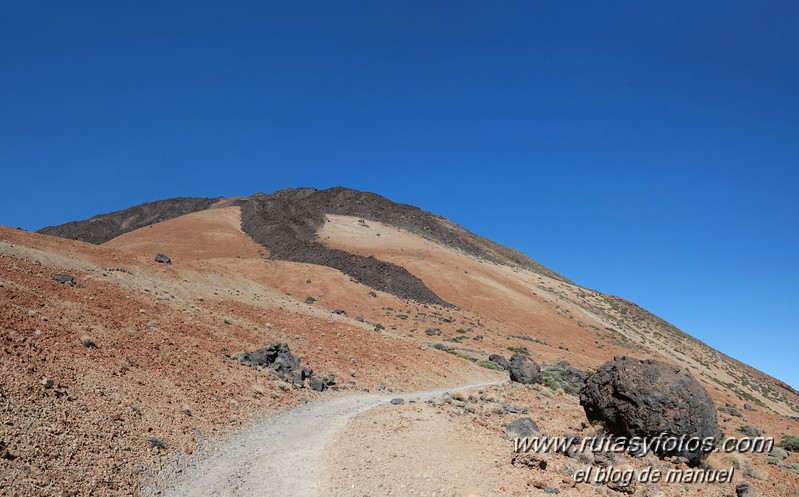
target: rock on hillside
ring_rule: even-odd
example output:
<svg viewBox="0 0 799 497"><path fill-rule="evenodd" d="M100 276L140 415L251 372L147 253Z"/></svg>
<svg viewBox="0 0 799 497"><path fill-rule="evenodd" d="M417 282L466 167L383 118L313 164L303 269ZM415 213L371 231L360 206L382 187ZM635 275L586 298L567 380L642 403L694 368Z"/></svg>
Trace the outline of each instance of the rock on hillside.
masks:
<svg viewBox="0 0 799 497"><path fill-rule="evenodd" d="M622 356L604 364L587 381L581 392L580 401L590 421L602 421L612 434L625 437L656 437L662 433L678 438L683 436L717 440L720 435L715 405L706 391L685 368L654 360L643 360ZM689 464L696 465L704 454L698 449L671 450L660 448L654 451L662 456L681 456L688 459Z"/></svg>

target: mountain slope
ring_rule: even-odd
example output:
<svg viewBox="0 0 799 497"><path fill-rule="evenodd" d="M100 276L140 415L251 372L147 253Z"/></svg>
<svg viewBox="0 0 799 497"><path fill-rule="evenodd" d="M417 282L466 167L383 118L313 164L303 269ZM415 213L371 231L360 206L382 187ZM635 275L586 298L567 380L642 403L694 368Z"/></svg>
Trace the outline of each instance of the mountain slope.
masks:
<svg viewBox="0 0 799 497"><path fill-rule="evenodd" d="M275 410L327 395L292 387L277 375L238 364L237 354L282 341L319 375L333 374L344 392L418 390L503 379L503 375L486 367L488 355L525 349L538 362L549 364L564 360L581 369L594 368L618 354L658 358L689 366L719 406L753 403L756 410L722 420L722 429L729 434L748 423L779 439L781 432L799 433L797 392L776 380L720 353L628 301L579 286L514 251L490 242L430 213L391 202L376 195L339 188L329 190L297 189L246 198L169 200L44 230L61 238L0 227L0 313L4 328L0 365L0 415L3 419L1 488L26 496L75 492L115 496L133 491L170 459L195 451L201 443ZM75 276L77 286L60 284L51 277L58 272ZM170 266L156 263L152 257L160 252L173 258ZM344 263L330 260L326 254L339 254ZM293 248L317 255L298 255Z"/></svg>

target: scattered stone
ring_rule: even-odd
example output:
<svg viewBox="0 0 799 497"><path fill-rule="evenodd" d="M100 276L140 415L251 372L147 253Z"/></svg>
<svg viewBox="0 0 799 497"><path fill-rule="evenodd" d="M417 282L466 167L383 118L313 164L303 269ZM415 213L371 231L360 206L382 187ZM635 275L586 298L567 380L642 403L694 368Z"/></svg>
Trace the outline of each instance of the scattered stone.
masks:
<svg viewBox="0 0 799 497"><path fill-rule="evenodd" d="M511 440L518 438L531 438L540 435L540 430L536 423L531 418L527 417L525 418L520 418L506 425L505 428L508 435Z"/></svg>
<svg viewBox="0 0 799 497"><path fill-rule="evenodd" d="M488 359L490 361L500 366L504 370L508 370L510 366L509 362L503 355L499 354L491 354Z"/></svg>
<svg viewBox="0 0 799 497"><path fill-rule="evenodd" d="M639 436L644 437L655 437L664 432L667 436L680 436L718 439L719 433L715 405L708 394L687 369L659 361L638 359L622 356L604 364L587 381L580 395L580 403L584 408L589 421L601 421L612 434L625 437ZM678 455L687 458L689 466L696 466L704 455L699 448L689 452L685 446L682 451L666 451L661 445L658 455L664 457Z"/></svg>
<svg viewBox="0 0 799 497"><path fill-rule="evenodd" d="M163 254L159 253L157 255L156 253L155 258L154 257L155 262L164 264L169 265L171 265L171 259L167 256Z"/></svg>
<svg viewBox="0 0 799 497"><path fill-rule="evenodd" d="M748 481L743 481L736 486L735 491L737 497L754 497L755 493L751 485Z"/></svg>
<svg viewBox="0 0 799 497"><path fill-rule="evenodd" d="M556 487L548 487L544 488L544 493L549 494L556 494L560 493L560 489Z"/></svg>
<svg viewBox="0 0 799 497"><path fill-rule="evenodd" d="M332 386L336 384L335 380L335 376L332 374L330 374L325 377L320 378L316 377L310 379L308 384L311 389L321 392Z"/></svg>
<svg viewBox="0 0 799 497"><path fill-rule="evenodd" d="M93 349L97 349L98 347L96 343L92 338L88 336L85 336L79 339L80 346L81 345L84 347Z"/></svg>
<svg viewBox="0 0 799 497"><path fill-rule="evenodd" d="M542 378L538 364L527 356L519 353L515 353L510 360L508 369L511 381L526 384L542 383Z"/></svg>
<svg viewBox="0 0 799 497"><path fill-rule="evenodd" d="M67 284L74 287L76 284L73 277L71 275L60 273L52 275L52 278L56 281L62 284Z"/></svg>
<svg viewBox="0 0 799 497"><path fill-rule="evenodd" d="M390 403L393 405L400 405L404 403L404 399L400 398L394 398L390 400Z"/></svg>
<svg viewBox="0 0 799 497"><path fill-rule="evenodd" d="M750 411L754 411L754 409L752 405L748 403L744 403L743 406L744 410Z"/></svg>
<svg viewBox="0 0 799 497"><path fill-rule="evenodd" d="M535 469L545 470L548 465L548 455L544 453L538 453L530 451L531 452L526 452L514 453L511 462L514 467L525 467Z"/></svg>
<svg viewBox="0 0 799 497"><path fill-rule="evenodd" d="M41 384L43 385L45 389L51 389L54 385L54 381L49 378L45 378L41 380Z"/></svg>
<svg viewBox="0 0 799 497"><path fill-rule="evenodd" d="M313 298L315 297L308 296L305 300L305 303L309 305L311 305L315 303L317 299Z"/></svg>
<svg viewBox="0 0 799 497"><path fill-rule="evenodd" d="M612 490L623 493L632 494L636 491L637 479L634 477L628 481L624 478L617 480L611 479L606 484L607 487ZM627 464L626 464L613 468L623 474L635 475L636 473L634 468Z"/></svg>
<svg viewBox="0 0 799 497"><path fill-rule="evenodd" d="M346 317L347 317L347 312L341 309L336 309L332 311L332 313Z"/></svg>
<svg viewBox="0 0 799 497"><path fill-rule="evenodd" d="M636 497L665 497L665 493L661 490L659 486L653 484L647 487L643 488L639 488L634 495Z"/></svg>
<svg viewBox="0 0 799 497"><path fill-rule="evenodd" d="M2 440L0 440L0 458L7 460L14 460L15 456L8 450L8 445L6 441Z"/></svg>

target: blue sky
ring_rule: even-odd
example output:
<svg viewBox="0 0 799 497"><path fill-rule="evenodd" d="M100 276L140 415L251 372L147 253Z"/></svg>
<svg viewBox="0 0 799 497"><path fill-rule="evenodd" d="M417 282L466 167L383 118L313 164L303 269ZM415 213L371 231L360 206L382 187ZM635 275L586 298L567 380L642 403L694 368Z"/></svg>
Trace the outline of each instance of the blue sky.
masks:
<svg viewBox="0 0 799 497"><path fill-rule="evenodd" d="M798 387L796 305L799 163L799 3L786 1L564 2L265 2L4 2L0 8L0 224L34 229L166 197L242 195L294 186L346 186L374 192L439 213L480 234L516 248L583 285L631 299L715 347Z"/></svg>

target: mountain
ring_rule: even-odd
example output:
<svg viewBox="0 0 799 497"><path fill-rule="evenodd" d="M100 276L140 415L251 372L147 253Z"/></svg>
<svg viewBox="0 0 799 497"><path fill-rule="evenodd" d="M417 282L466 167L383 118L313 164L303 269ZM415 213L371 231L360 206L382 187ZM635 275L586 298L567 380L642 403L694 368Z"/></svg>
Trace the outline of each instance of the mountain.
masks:
<svg viewBox="0 0 799 497"><path fill-rule="evenodd" d="M293 405L318 395L238 363L242 353L283 342L318 376L334 374L337 389L354 392L362 389L407 391L502 379L487 357L521 350L545 365L566 361L573 367L587 371L619 355L658 359L688 367L721 409L734 410L751 403L746 421L777 437L784 429L798 433L799 393L785 384L719 352L627 300L582 287L520 253L479 236L435 214L370 193L339 187L326 190L301 188L234 198L174 198L31 232L0 227L0 313L5 327L0 372L0 415L7 422L1 447L12 478L6 484L24 494L67 492L110 494L131 491L178 453L192 453L203 442L233 430L267 412ZM744 420L733 415L721 424L730 433ZM74 277L74 286L53 280L55 273ZM169 265L153 260L160 252L172 259Z"/></svg>

